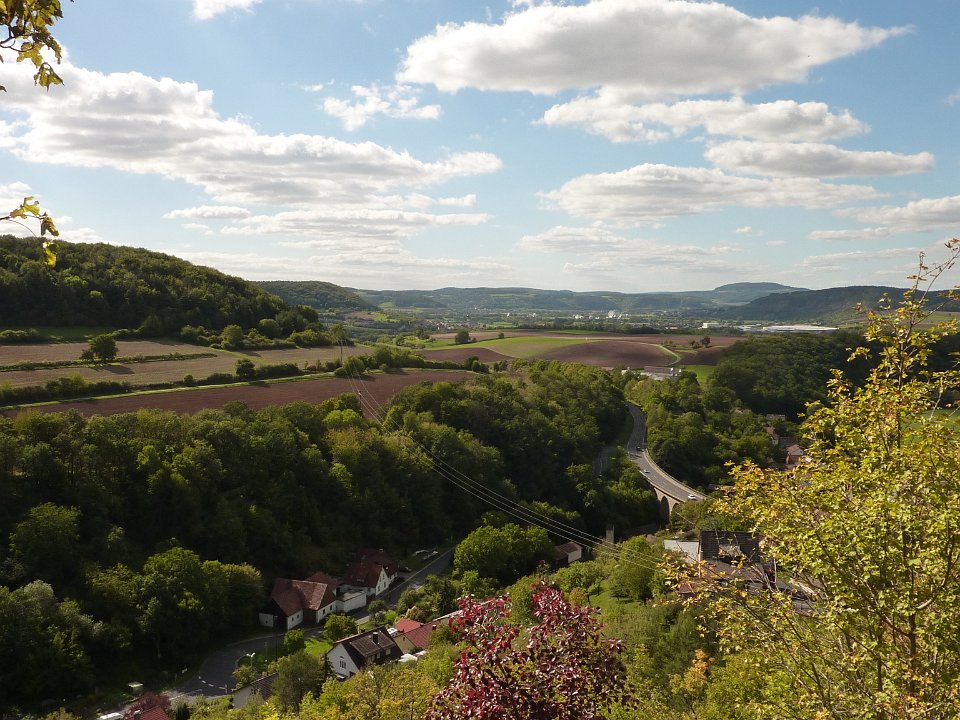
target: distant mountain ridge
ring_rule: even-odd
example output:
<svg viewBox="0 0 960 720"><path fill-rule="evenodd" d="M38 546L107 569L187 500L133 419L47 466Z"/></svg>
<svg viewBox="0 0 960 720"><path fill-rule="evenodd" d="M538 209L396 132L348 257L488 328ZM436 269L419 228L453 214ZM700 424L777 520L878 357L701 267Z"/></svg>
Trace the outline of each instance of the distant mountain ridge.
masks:
<svg viewBox="0 0 960 720"><path fill-rule="evenodd" d="M801 290L792 292L787 295L773 294L757 298L747 303L725 311L725 317L742 320L761 320L787 322L825 322L841 323L855 319L858 314L856 309L859 304L865 310L877 309L883 296L888 295L895 304L902 296L904 289L890 286L849 286L817 290Z"/></svg>
<svg viewBox="0 0 960 720"><path fill-rule="evenodd" d="M732 305L743 304L772 293L791 293L803 289L765 282L761 283L735 283L721 286L713 290L672 292L628 293L598 291L582 292L515 287L499 288L457 288L449 287L426 291L416 290L400 291L359 289L354 291L372 305L402 309L446 309L462 312L486 311L499 312L603 312L614 311L630 313L661 311L682 311L715 310Z"/></svg>
<svg viewBox="0 0 960 720"><path fill-rule="evenodd" d="M276 281L257 284L292 304L306 304L319 310L342 311L374 309L479 314L488 313L605 314L611 311L629 314L674 312L699 318L743 322L803 323L840 324L858 319L857 305L868 310L877 308L882 297L887 294L895 303L902 296L903 287L861 285L813 290L770 282L739 282L722 285L711 290L667 292L627 293L608 291L583 292L516 287L491 288L487 287L465 288L446 287L433 290L377 290L348 288L317 281ZM944 309L960 309L953 302Z"/></svg>

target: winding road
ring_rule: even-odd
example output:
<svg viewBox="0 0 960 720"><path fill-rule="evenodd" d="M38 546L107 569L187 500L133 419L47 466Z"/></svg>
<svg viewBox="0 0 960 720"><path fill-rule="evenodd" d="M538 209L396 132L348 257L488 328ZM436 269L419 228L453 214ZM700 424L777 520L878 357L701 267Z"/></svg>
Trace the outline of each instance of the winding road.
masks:
<svg viewBox="0 0 960 720"><path fill-rule="evenodd" d="M626 403L634 421L634 427L627 445L628 454L644 475L650 484L658 492L658 497L662 495L675 502L685 502L691 500L703 500L706 496L702 493L682 483L667 473L655 463L647 451L645 439L646 435L645 418L640 408L633 404Z"/></svg>

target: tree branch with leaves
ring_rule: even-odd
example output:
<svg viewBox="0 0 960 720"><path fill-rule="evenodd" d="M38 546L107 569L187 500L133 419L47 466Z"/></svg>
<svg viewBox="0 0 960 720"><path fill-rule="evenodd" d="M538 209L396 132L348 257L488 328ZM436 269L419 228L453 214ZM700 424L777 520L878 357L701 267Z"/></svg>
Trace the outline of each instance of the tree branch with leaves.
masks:
<svg viewBox="0 0 960 720"><path fill-rule="evenodd" d="M933 285L960 259L960 240L947 243L948 259L928 266L923 258L901 303L870 315L866 339L879 344L876 367L861 387L852 386L838 370L830 384L829 403L812 409L804 426L809 455L795 470L773 473L749 464L734 471L735 483L721 507L764 537L767 550L776 559L782 584L761 590L732 582L707 586L701 600L709 605L727 649L749 648L770 676L777 678L778 697L766 697L753 708L758 717L884 720L905 718L944 719L960 717L960 625L955 618L960 599L960 442L956 414L960 375L956 370L933 372L925 365L933 342L957 331L956 321L934 322L935 301L952 296L932 292ZM853 357L869 355L868 349L856 348ZM797 599L801 589L809 600Z"/></svg>

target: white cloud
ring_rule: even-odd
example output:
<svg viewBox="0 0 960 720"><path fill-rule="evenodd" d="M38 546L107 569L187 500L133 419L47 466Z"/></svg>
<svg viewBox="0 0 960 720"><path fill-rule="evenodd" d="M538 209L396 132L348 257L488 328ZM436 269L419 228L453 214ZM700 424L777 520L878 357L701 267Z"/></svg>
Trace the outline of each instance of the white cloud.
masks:
<svg viewBox="0 0 960 720"><path fill-rule="evenodd" d="M886 206L867 208L853 208L840 210L835 213L842 217L848 217L871 227L841 230L827 230L815 231L810 234L811 239L826 240L859 240L884 238L895 234L946 229L954 231L960 226L960 195L937 198L927 198L910 202L902 206Z"/></svg>
<svg viewBox="0 0 960 720"><path fill-rule="evenodd" d="M799 264L799 268L811 270L836 272L850 269L854 264L859 265L866 261L877 259L887 259L918 255L921 249L912 247L892 248L866 251L862 250L811 256L804 258Z"/></svg>
<svg viewBox="0 0 960 720"><path fill-rule="evenodd" d="M185 229L190 230L200 231L204 232L208 234L211 233L211 228L207 225L200 223L185 223L181 226Z"/></svg>
<svg viewBox="0 0 960 720"><path fill-rule="evenodd" d="M743 226L736 228L735 232L738 234L750 234L753 232L753 228L750 226Z"/></svg>
<svg viewBox="0 0 960 720"><path fill-rule="evenodd" d="M432 163L372 142L351 143L330 137L304 134L270 135L259 133L250 123L238 118L221 118L213 108L213 93L169 78L156 79L137 73L101 74L65 63L58 69L66 83L53 94L33 93L31 74L21 66L10 66L5 82L11 91L3 109L24 116L11 139L13 153L24 161L88 167L106 167L131 173L156 174L202 188L216 204L172 211L166 217L236 219L248 214L242 206L253 205L286 208L376 208L384 205L383 195L401 190L418 190L453 179L493 172L502 167L498 156L481 152L452 153ZM346 216L349 233L363 218ZM460 222L435 213L435 223Z"/></svg>
<svg viewBox="0 0 960 720"><path fill-rule="evenodd" d="M395 203L399 206L406 206L417 209L424 209L434 206L457 207L474 207L477 202L477 194L471 194L455 197L443 197L437 198L417 193L413 193L401 198L390 198L386 197L382 198L385 204L391 203Z"/></svg>
<svg viewBox="0 0 960 720"><path fill-rule="evenodd" d="M476 225L484 223L490 219L489 215L478 213L459 213L439 214L388 208L372 208L344 207L285 211L274 214L253 216L239 220L223 229L223 234L244 235L286 235L310 238L290 243L297 246L332 247L360 240L366 248L366 242L405 238L426 227L453 225Z"/></svg>
<svg viewBox="0 0 960 720"><path fill-rule="evenodd" d="M643 164L620 172L585 175L570 180L558 189L541 195L553 206L561 208L572 216L590 218L618 225L636 225L650 223L672 217L704 213L732 205L760 208L794 206L809 208L823 208L854 201L876 198L880 195L870 186L825 183L813 178L758 179L728 175L720 170L692 167L677 167L659 164Z"/></svg>
<svg viewBox="0 0 960 720"><path fill-rule="evenodd" d="M707 148L704 156L715 165L723 169L777 177L826 177L900 175L930 171L934 165L934 156L929 152L907 155L885 151L881 152L852 151L821 143L757 142L738 140L713 145Z"/></svg>
<svg viewBox="0 0 960 720"><path fill-rule="evenodd" d="M360 128L376 115L383 115L390 118L413 119L438 119L442 113L439 105L420 106L418 94L415 88L405 85L396 85L384 88L375 84L370 87L355 85L351 89L356 100L352 101L329 97L324 100L323 108L326 113L341 120L345 129L353 131Z"/></svg>
<svg viewBox="0 0 960 720"><path fill-rule="evenodd" d="M960 195L937 198L926 198L910 202L903 206L887 206L871 208L844 210L837 214L854 218L861 223L882 225L892 228L896 232L907 232L922 231L953 227L960 225Z"/></svg>
<svg viewBox="0 0 960 720"><path fill-rule="evenodd" d="M785 240L768 240L765 244L771 247L779 247L784 246L787 244Z"/></svg>
<svg viewBox="0 0 960 720"><path fill-rule="evenodd" d="M564 273L582 273L623 275L625 268L655 268L688 272L745 270L744 266L733 264L724 257L741 252L739 247L728 245L704 247L691 244L669 244L647 239L629 238L602 227L571 227L557 226L536 235L523 236L517 245L519 249L538 253L581 256L581 260L564 263Z"/></svg>
<svg viewBox="0 0 960 720"><path fill-rule="evenodd" d="M119 245L123 243L106 240L99 235L97 231L89 227L73 228L67 228L57 227L60 231L59 240L74 243L105 243L115 245Z"/></svg>
<svg viewBox="0 0 960 720"><path fill-rule="evenodd" d="M838 114L831 112L826 104L815 102L798 103L789 99L752 105L738 97L725 100L688 100L671 104L653 103L638 106L626 103L601 91L598 95L582 97L553 107L546 111L541 122L551 126L567 125L581 127L594 134L602 135L615 142L626 142L638 140L657 141L701 127L709 134L769 140L819 141L848 137L866 132L869 128L845 110Z"/></svg>
<svg viewBox="0 0 960 720"><path fill-rule="evenodd" d="M20 205L24 198L32 195L30 186L25 183L17 181L5 184L0 184L0 215L5 215Z"/></svg>
<svg viewBox="0 0 960 720"><path fill-rule="evenodd" d="M582 5L540 4L510 13L497 25L474 22L439 25L432 34L418 39L409 47L398 77L404 82L433 84L445 92L469 88L549 94L571 89L604 88L626 102L705 93L742 93L774 84L803 81L812 68L878 45L888 38L906 32L903 28L870 28L832 18L815 16L754 18L724 4L662 0L593 0Z"/></svg>
<svg viewBox="0 0 960 720"><path fill-rule="evenodd" d="M951 106L957 104L960 100L960 89L958 89L949 94L946 99L946 103Z"/></svg>
<svg viewBox="0 0 960 720"><path fill-rule="evenodd" d="M193 0L193 15L195 19L202 20L207 20L233 9L251 11L253 6L259 4L262 0Z"/></svg>
<svg viewBox="0 0 960 720"><path fill-rule="evenodd" d="M838 241L851 240L864 240L883 239L889 237L895 233L889 228L885 227L880 227L876 228L868 228L841 230L835 230L813 231L809 234L809 238L813 240Z"/></svg>
<svg viewBox="0 0 960 720"><path fill-rule="evenodd" d="M417 256L397 243L390 242L360 251L327 253L306 258L271 254L199 251L169 249L164 251L194 263L209 266L250 279L323 279L341 283L344 276L363 279L370 286L400 288L422 286L424 277L438 278L437 285L458 280L481 280L492 283L495 278L512 278L516 274L511 264L503 259L485 257L463 258Z"/></svg>
<svg viewBox="0 0 960 720"><path fill-rule="evenodd" d="M576 253L581 254L628 249L631 245L630 241L606 228L598 227L581 228L558 226L541 233L522 237L518 243L520 249L538 252L563 253Z"/></svg>
<svg viewBox="0 0 960 720"><path fill-rule="evenodd" d="M165 219L178 219L182 218L203 219L238 219L251 216L251 212L245 208L233 206L213 206L206 205L202 206L174 210L167 213L162 217Z"/></svg>

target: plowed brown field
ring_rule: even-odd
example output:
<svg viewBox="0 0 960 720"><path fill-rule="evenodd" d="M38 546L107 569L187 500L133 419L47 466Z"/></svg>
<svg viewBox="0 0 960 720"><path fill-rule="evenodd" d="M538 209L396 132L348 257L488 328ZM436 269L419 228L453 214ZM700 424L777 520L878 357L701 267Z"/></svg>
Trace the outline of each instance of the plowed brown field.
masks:
<svg viewBox="0 0 960 720"><path fill-rule="evenodd" d="M14 409L1 412L11 418L22 412L62 412L75 409L85 416L117 414L147 408L168 410L180 413L194 413L205 408L218 408L230 402L240 401L255 409L298 401L318 403L344 393L360 392L362 406L366 415L371 418L402 388L424 381L438 382L447 381L458 382L473 376L470 372L426 370L369 375L360 380L333 378L266 384L241 385L229 387L184 390L169 392L140 394L113 398L45 405L24 410Z"/></svg>
<svg viewBox="0 0 960 720"><path fill-rule="evenodd" d="M8 383L14 387L41 385L61 377L79 375L89 382L104 381L125 381L137 386L166 382L179 382L187 373L200 380L213 373L234 373L237 359L246 355L257 364L295 363L300 366L339 359L339 347L230 351L215 350L201 346L153 341L118 342L119 356L124 357L151 356L178 353L184 354L213 353L213 357L178 360L166 360L78 367L43 368L0 372L0 384ZM66 343L13 346L0 346L0 366L23 362L65 361L78 359L81 351L88 347L86 343ZM372 352L366 346L344 347L343 356L366 355Z"/></svg>
<svg viewBox="0 0 960 720"><path fill-rule="evenodd" d="M642 367L646 365L667 365L674 361L675 357L657 345L647 343L616 340L603 340L558 348L543 355L543 359L573 362L604 367L614 367L620 365L633 368Z"/></svg>

